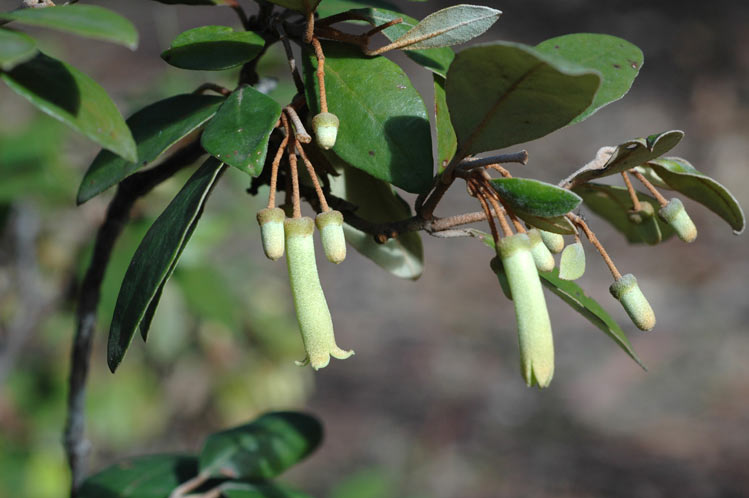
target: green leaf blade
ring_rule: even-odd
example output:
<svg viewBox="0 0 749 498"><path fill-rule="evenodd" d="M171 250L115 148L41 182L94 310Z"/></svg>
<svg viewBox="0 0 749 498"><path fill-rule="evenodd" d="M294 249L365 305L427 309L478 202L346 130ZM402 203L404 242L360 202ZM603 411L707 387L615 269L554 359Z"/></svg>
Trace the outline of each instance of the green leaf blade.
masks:
<svg viewBox="0 0 749 498"><path fill-rule="evenodd" d="M523 213L539 217L550 218L564 215L575 209L582 201L581 197L570 191L541 181L524 178L501 178L491 180L492 186L513 211L517 213Z"/></svg>
<svg viewBox="0 0 749 498"><path fill-rule="evenodd" d="M236 482L229 482L221 486L222 496L226 498L313 498L309 495L277 483L251 484Z"/></svg>
<svg viewBox="0 0 749 498"><path fill-rule="evenodd" d="M23 63L33 58L38 52L35 40L26 34L5 29L0 29L0 70L5 71L9 71L19 64Z"/></svg>
<svg viewBox="0 0 749 498"><path fill-rule="evenodd" d="M235 32L232 28L224 26L203 26L183 32L172 41L170 48L161 54L162 59L171 65L183 69L216 71L228 69L239 66L255 58L262 50L265 44L264 39L259 35L250 31Z"/></svg>
<svg viewBox="0 0 749 498"><path fill-rule="evenodd" d="M425 49L445 47L464 43L483 34L498 20L502 12L488 7L464 4L448 7L435 12L427 16L415 26L394 41L410 49Z"/></svg>
<svg viewBox="0 0 749 498"><path fill-rule="evenodd" d="M436 134L438 145L438 168L440 172L447 166L455 154L457 149L457 138L454 129L450 120L450 116L446 98L445 87L445 79L441 76L435 73L433 76L434 90L434 97L435 101L434 105Z"/></svg>

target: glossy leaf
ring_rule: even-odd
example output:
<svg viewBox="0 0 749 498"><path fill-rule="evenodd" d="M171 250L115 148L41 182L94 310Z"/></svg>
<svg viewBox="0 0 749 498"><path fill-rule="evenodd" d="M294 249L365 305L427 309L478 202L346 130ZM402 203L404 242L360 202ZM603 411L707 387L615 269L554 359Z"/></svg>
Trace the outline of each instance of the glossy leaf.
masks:
<svg viewBox="0 0 749 498"><path fill-rule="evenodd" d="M573 187L598 178L618 174L657 158L669 151L679 143L683 137L684 133L678 129L651 135L646 138L639 138L627 141L614 148L609 158L605 162L598 164L594 161L582 167L559 184L566 188Z"/></svg>
<svg viewBox="0 0 749 498"><path fill-rule="evenodd" d="M132 162L106 151L100 152L96 157L85 174L78 191L77 200L78 204L83 203L119 182L143 166L153 161L172 146L198 128L211 118L224 100L224 97L196 94L184 94L168 98L150 105L133 114L126 122L132 131L137 148L138 162Z"/></svg>
<svg viewBox="0 0 749 498"><path fill-rule="evenodd" d="M166 498L180 484L197 475L197 458L191 456L177 455L152 455L132 458L120 462L86 479L75 495L79 498Z"/></svg>
<svg viewBox="0 0 749 498"><path fill-rule="evenodd" d="M8 71L19 64L25 62L34 57L38 53L35 40L26 34L5 29L0 29L0 70L4 71Z"/></svg>
<svg viewBox="0 0 749 498"><path fill-rule="evenodd" d="M273 412L262 416L249 424L213 434L207 438L199 458L200 473L215 477L224 477L247 480L263 480L275 477L313 452L322 440L323 430L319 421L313 417L299 412Z"/></svg>
<svg viewBox="0 0 749 498"><path fill-rule="evenodd" d="M109 367L113 371L117 368L132 340L133 335L146 314L149 306L154 306L165 281L173 270L173 266L193 231L202 211L208 195L222 168L222 164L210 157L190 178L182 189L153 224L144 237L134 255L123 280L117 300L109 334L107 359ZM148 315L148 321L152 316L152 310Z"/></svg>
<svg viewBox="0 0 749 498"><path fill-rule="evenodd" d="M224 162L252 176L258 176L263 168L267 152L269 137L281 113L281 108L276 101L249 86L242 86L231 94L219 109L215 116L207 125L200 142L207 152Z"/></svg>
<svg viewBox="0 0 749 498"><path fill-rule="evenodd" d="M587 118L601 108L621 98L629 91L643 64L644 58L642 51L635 45L623 39L611 35L590 33L577 33L561 36L546 40L535 47L539 52L563 58L584 67L594 69L600 73L602 77L601 85L591 105L581 114L571 122L576 123Z"/></svg>
<svg viewBox="0 0 749 498"><path fill-rule="evenodd" d="M500 42L471 47L458 54L449 68L446 85L447 101L462 155L498 149L539 138L568 124L592 104L601 79L597 72L577 66L567 61L539 53L531 47L516 43Z"/></svg>
<svg viewBox="0 0 749 498"><path fill-rule="evenodd" d="M424 49L450 46L464 43L479 36L489 29L499 18L501 11L487 7L463 4L444 8L429 15L395 41L403 46L412 49Z"/></svg>
<svg viewBox="0 0 749 498"><path fill-rule="evenodd" d="M433 74L434 86L434 99L435 125L436 131L438 159L438 167L441 172L447 166L455 154L457 147L457 138L451 122L445 94L445 80L441 75Z"/></svg>
<svg viewBox="0 0 749 498"><path fill-rule="evenodd" d="M14 91L28 100L41 110L86 136L103 147L131 161L137 161L136 146L130 131L119 111L102 87L92 79L68 64L39 53L35 58L14 67L11 71L0 74L0 78Z"/></svg>
<svg viewBox="0 0 749 498"><path fill-rule="evenodd" d="M431 136L427 112L423 101L401 68L384 57L367 58L362 55L358 48L339 43L323 43L325 55L325 78L329 110L340 118L340 125L337 142L333 150L341 159L377 178L414 193L424 192L431 187L433 170ZM316 60L313 54L308 53L305 62L307 100L312 116L320 112L317 80L315 76ZM373 86L373 75L378 76Z"/></svg>
<svg viewBox="0 0 749 498"><path fill-rule="evenodd" d="M689 162L684 159L675 157L668 157L648 162L645 166L653 171L669 188L677 191L693 200L702 204L725 220L733 229L736 234L742 233L745 227L745 217L742 209L736 198L732 195L728 189L718 182L695 169Z"/></svg>
<svg viewBox="0 0 749 498"><path fill-rule="evenodd" d="M235 32L232 28L224 26L203 26L183 32L172 41L170 48L161 54L162 59L171 65L185 69L214 71L228 69L239 66L255 58L262 50L265 44L263 38L254 32L248 31Z"/></svg>
<svg viewBox="0 0 749 498"><path fill-rule="evenodd" d="M301 12L306 12L305 2L311 10L314 10L320 2L322 0L269 0L271 3L287 8L295 10Z"/></svg>
<svg viewBox="0 0 749 498"><path fill-rule="evenodd" d="M576 208L583 201L579 196L570 191L541 181L524 178L500 178L491 180L492 187L497 191L505 203L516 213L525 213L533 216L549 218L566 214Z"/></svg>
<svg viewBox="0 0 749 498"><path fill-rule="evenodd" d="M638 224L631 220L628 213L633 206L627 189L623 187L606 185L595 183L587 183L572 189L583 198L585 206L608 222L625 236L630 243L641 243L656 244L671 237L674 233L670 226L660 220L657 216L653 216L647 223L655 224L659 237L652 235L655 231L652 225ZM657 200L646 194L637 191L638 198L642 203L646 202L651 204L656 213L660 207Z"/></svg>
<svg viewBox="0 0 749 498"><path fill-rule="evenodd" d="M108 41L122 45L134 50L138 44L138 34L133 24L127 19L114 11L94 5L77 5L62 5L49 8L35 8L21 9L5 13L0 13L0 19L10 20L20 24L54 29L75 34L80 36Z"/></svg>
<svg viewBox="0 0 749 498"><path fill-rule="evenodd" d="M283 485L276 483L253 484L237 482L227 482L221 486L222 494L221 496L227 498L312 498L311 496Z"/></svg>
<svg viewBox="0 0 749 498"><path fill-rule="evenodd" d="M560 279L567 280L575 280L579 278L585 273L586 261L584 249L582 243L578 241L565 247L561 254L559 266L559 271L558 275Z"/></svg>
<svg viewBox="0 0 749 498"><path fill-rule="evenodd" d="M359 217L375 223L382 223L405 219L412 215L409 205L386 183L347 165L340 161L334 161L339 175L330 177L330 185L331 193L350 202L357 207L355 214ZM423 249L420 235L416 232L405 233L382 244L377 243L373 236L344 223L344 233L347 242L359 252L379 266L401 278L416 279L420 277L423 271Z"/></svg>

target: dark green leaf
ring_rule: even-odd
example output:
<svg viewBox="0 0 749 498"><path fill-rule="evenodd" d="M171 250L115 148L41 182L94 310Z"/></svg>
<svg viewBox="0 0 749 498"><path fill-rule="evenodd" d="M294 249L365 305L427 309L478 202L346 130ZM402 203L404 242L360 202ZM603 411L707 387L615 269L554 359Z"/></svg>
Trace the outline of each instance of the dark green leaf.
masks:
<svg viewBox="0 0 749 498"><path fill-rule="evenodd" d="M305 0L269 0L270 2L283 7L299 11L300 12L306 12ZM320 2L322 0L307 0L306 2L311 10L314 10Z"/></svg>
<svg viewBox="0 0 749 498"><path fill-rule="evenodd" d="M568 213L577 207L583 201L579 196L565 189L537 180L522 178L499 178L491 181L493 188L498 192L500 196L515 213L524 213L534 216L547 218L561 216Z"/></svg>
<svg viewBox="0 0 749 498"><path fill-rule="evenodd" d="M20 24L55 29L86 37L108 41L120 44L134 50L138 44L138 33L131 22L117 13L102 7L91 5L62 5L49 8L28 8L0 14L0 19L11 20Z"/></svg>
<svg viewBox="0 0 749 498"><path fill-rule="evenodd" d="M194 5L226 5L231 4L236 0L154 0L160 3L173 5L177 4Z"/></svg>
<svg viewBox="0 0 749 498"><path fill-rule="evenodd" d="M173 269L175 262L195 227L206 201L208 195L222 168L222 164L210 157L203 165L187 182L182 189L153 224L142 240L126 272L117 300L109 335L107 361L112 372L117 368L131 342L136 329L144 318L149 307L159 294L164 283ZM142 333L147 332L143 326ZM149 320L152 315L152 310L149 314Z"/></svg>
<svg viewBox="0 0 749 498"><path fill-rule="evenodd" d="M254 484L235 482L227 482L221 486L222 496L228 498L312 498L311 496L283 485L276 483Z"/></svg>
<svg viewBox="0 0 749 498"><path fill-rule="evenodd" d="M194 94L184 94L168 98L150 105L133 114L126 122L132 131L137 147L138 162L131 162L104 150L98 154L85 174L78 191L77 202L81 204L119 182L144 165L156 159L169 148L198 128L211 118L224 100L224 97Z"/></svg>
<svg viewBox="0 0 749 498"><path fill-rule="evenodd" d="M566 125L592 104L601 79L595 71L577 66L562 59L549 57L521 44L506 42L472 46L458 54L449 69L446 86L447 100L453 125L458 137L459 149L463 155L498 149L539 138Z"/></svg>
<svg viewBox="0 0 749 498"><path fill-rule="evenodd" d="M627 141L612 149L608 160L600 162L596 160L582 167L559 184L566 188L570 188L598 178L621 173L659 157L667 152L677 145L683 137L684 133L678 130L673 130L651 135L646 138L639 138Z"/></svg>
<svg viewBox="0 0 749 498"><path fill-rule="evenodd" d="M438 167L441 172L447 166L457 150L457 139L451 122L446 100L445 89L445 79L437 74L433 75L434 83L434 94L435 102L434 106L436 135L438 144Z"/></svg>
<svg viewBox="0 0 749 498"><path fill-rule="evenodd" d="M619 99L629 91L643 64L644 57L642 51L636 46L625 40L611 35L588 33L576 33L552 38L541 43L535 47L539 52L564 58L581 66L597 70L602 75L602 82L593 102L586 110L572 121L574 123L582 121L594 113L599 109Z"/></svg>
<svg viewBox="0 0 749 498"><path fill-rule="evenodd" d="M331 193L350 202L357 207L355 214L359 217L375 223L390 222L409 218L412 214L409 205L393 191L390 185L348 165L339 160L333 161L340 176L330 178ZM405 233L382 244L377 243L372 236L344 223L344 233L347 242L363 255L379 266L399 277L409 279L418 279L423 271L423 249L420 235L416 232Z"/></svg>
<svg viewBox="0 0 749 498"><path fill-rule="evenodd" d="M629 212L632 208L632 203L627 189L623 187L606 185L595 183L586 183L572 189L582 197L586 206L596 214L610 223L614 228L623 233L630 243L641 243L656 244L671 237L674 233L670 226L660 220L657 215L639 224L630 219ZM660 206L657 200L644 193L636 192L641 203L650 203L656 214Z"/></svg>
<svg viewBox="0 0 749 498"><path fill-rule="evenodd" d="M653 170L668 187L702 204L725 220L733 229L736 234L742 233L745 227L745 219L743 211L735 197L720 183L696 170L689 162L684 159L675 157L668 157L647 162L644 166Z"/></svg>
<svg viewBox="0 0 749 498"><path fill-rule="evenodd" d="M170 48L163 52L160 56L168 63L179 68L195 70L223 70L239 66L255 58L262 50L265 43L262 37L255 33L250 31L235 32L232 28L223 26L202 26L184 32L177 36L171 44Z"/></svg>
<svg viewBox="0 0 749 498"><path fill-rule="evenodd" d="M463 4L448 7L437 11L427 16L415 26L399 37L396 41L411 49L426 49L450 46L464 43L481 35L493 25L501 15L501 11L487 7Z"/></svg>
<svg viewBox="0 0 749 498"><path fill-rule="evenodd" d="M318 6L317 11L321 18L327 17L354 9L369 8L376 8L382 10L387 10L397 12L399 7L385 0L326 0ZM413 22L415 26L417 21Z"/></svg>
<svg viewBox="0 0 749 498"><path fill-rule="evenodd" d="M274 412L266 414L249 424L213 434L207 438L199 458L200 473L216 477L227 477L235 479L256 480L270 479L278 475L310 454L320 444L323 434L322 426L316 418L302 413L294 412Z"/></svg>
<svg viewBox="0 0 749 498"><path fill-rule="evenodd" d="M152 455L133 458L122 461L86 479L76 494L77 498L167 498L178 485L197 475L197 458L191 456L175 455Z"/></svg>
<svg viewBox="0 0 749 498"><path fill-rule="evenodd" d="M252 176L261 174L266 157L269 137L281 113L281 108L276 101L249 86L242 86L231 94L219 109L215 116L207 125L200 141L205 150L222 161Z"/></svg>
<svg viewBox="0 0 749 498"><path fill-rule="evenodd" d="M341 159L377 178L414 193L424 192L431 187L433 166L430 127L424 102L411 84L406 74L394 63L383 57L365 58L356 47L331 42L324 43L326 82L329 111L340 117L340 127L334 151ZM317 62L313 54L308 53L304 59L307 96L307 101L313 115L319 112L318 87L315 71ZM378 75L374 85L372 75Z"/></svg>
<svg viewBox="0 0 749 498"><path fill-rule="evenodd" d="M0 74L0 76L11 89L28 100L44 112L59 120L88 137L105 148L131 161L137 161L136 146L129 129L117 108L103 89L91 78L69 65L40 53L34 58L13 68L10 72Z"/></svg>
<svg viewBox="0 0 749 498"><path fill-rule="evenodd" d="M0 29L0 70L4 71L8 71L19 64L25 62L34 57L37 53L36 43L34 39L25 34L5 29Z"/></svg>

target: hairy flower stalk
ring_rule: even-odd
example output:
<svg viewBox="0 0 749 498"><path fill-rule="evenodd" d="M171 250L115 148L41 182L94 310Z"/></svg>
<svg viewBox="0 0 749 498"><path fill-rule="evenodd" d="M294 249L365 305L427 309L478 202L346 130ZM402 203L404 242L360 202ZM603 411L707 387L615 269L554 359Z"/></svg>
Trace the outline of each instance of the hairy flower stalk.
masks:
<svg viewBox="0 0 749 498"><path fill-rule="evenodd" d="M327 366L331 356L337 359L345 359L353 355L354 351L345 351L336 346L332 320L319 279L316 264L313 240L314 221L308 217L286 219L284 223L287 265L296 313L306 353L305 359L297 364L304 365L309 364L316 370Z"/></svg>
<svg viewBox="0 0 749 498"><path fill-rule="evenodd" d="M518 327L522 374L528 386L536 384L542 388L548 386L552 380L554 369L554 352L552 330L543 292L537 270L531 252L530 240L526 234L517 234L501 239L497 245L498 254L502 262L513 299Z"/></svg>
<svg viewBox="0 0 749 498"><path fill-rule="evenodd" d="M282 257L284 253L284 228L285 212L280 208L266 208L257 212L257 220L261 230L261 237L263 249L266 257L274 261Z"/></svg>
<svg viewBox="0 0 749 498"><path fill-rule="evenodd" d="M687 213L681 201L677 198L672 198L667 204L659 209L659 216L673 228L681 240L688 243L693 242L697 236L697 231L696 227Z"/></svg>
<svg viewBox="0 0 749 498"><path fill-rule="evenodd" d="M344 261L346 256L346 245L343 228L343 216L341 212L336 210L331 210L320 213L316 216L315 223L321 234L323 248L327 259L333 263L338 264Z"/></svg>
<svg viewBox="0 0 749 498"><path fill-rule="evenodd" d="M313 117L312 125L317 143L320 147L327 150L333 147L336 142L339 125L339 119L335 114L328 112L322 112Z"/></svg>
<svg viewBox="0 0 749 498"><path fill-rule="evenodd" d="M553 270L555 266L555 261L553 255L544 243L541 235L538 229L533 228L527 231L531 246L531 251L536 266L539 271L547 272Z"/></svg>
<svg viewBox="0 0 749 498"><path fill-rule="evenodd" d="M656 321L654 312L638 286L636 279L632 274L626 274L614 282L610 287L610 292L616 299L620 301L625 310L637 327L644 331L648 331L654 328Z"/></svg>
<svg viewBox="0 0 749 498"><path fill-rule="evenodd" d="M565 245L564 237L560 234L538 229L540 233L542 239L544 243L551 253L556 254L560 253L564 249Z"/></svg>

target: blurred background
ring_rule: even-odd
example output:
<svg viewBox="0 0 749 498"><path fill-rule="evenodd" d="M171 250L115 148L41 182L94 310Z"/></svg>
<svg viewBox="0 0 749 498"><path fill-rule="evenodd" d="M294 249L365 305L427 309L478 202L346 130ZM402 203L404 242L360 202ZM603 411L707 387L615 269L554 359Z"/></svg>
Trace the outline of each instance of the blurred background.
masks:
<svg viewBox="0 0 749 498"><path fill-rule="evenodd" d="M582 286L602 303L623 326L649 371L643 371L605 336L551 294L548 298L556 342L556 374L549 390L527 389L519 375L514 313L488 266L491 254L477 239L425 239L425 273L417 282L399 280L353 251L340 267L320 262L319 269L341 347L356 349L356 356L315 373L292 364L303 356L284 265L263 258L254 214L262 202L246 196L247 179L230 169L210 199L205 214L162 298L146 348L137 340L115 376L105 365L106 334L122 276L141 237L185 180L189 171L163 184L135 207L132 223L119 240L104 285L90 378L87 430L92 442L92 471L126 456L165 451L196 451L208 432L244 422L271 408L303 408L321 417L327 432L323 447L284 479L315 496L340 498L549 496L566 497L749 497L749 320L747 236L737 237L713 213L684 200L701 233L693 245L671 240L656 247L628 246L622 236L591 214L590 222L623 273L634 272L659 317L655 331L639 333L609 294L610 274L591 249ZM2 86L0 99L0 496L59 497L67 490L68 476L60 442L64 416L69 349L74 326L75 294L112 191L76 208L74 200L79 180L98 150ZM599 147L671 129L683 129L687 136L673 152L730 188L745 208L749 205L749 2L503 0L483 3L504 11L495 27L476 41L509 40L531 44L570 32L599 32L621 36L642 48L646 62L629 95L586 121L526 145L531 161L513 173L555 182L592 158ZM208 80L232 87L237 74L189 72L170 67L157 56L180 31L205 24L238 25L232 11L221 7L168 6L146 0L100 2L134 21L142 37L137 51L30 28L44 51L68 61L102 83L126 116L155 99L190 91ZM280 47L274 47L260 65L260 75L283 79L271 95L285 105L293 94ZM441 216L476 209L458 185L436 213ZM404 57L399 58L428 103L432 98L430 75ZM417 19L454 2L393 2ZM16 8L17 1L0 0L0 11Z"/></svg>

